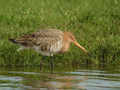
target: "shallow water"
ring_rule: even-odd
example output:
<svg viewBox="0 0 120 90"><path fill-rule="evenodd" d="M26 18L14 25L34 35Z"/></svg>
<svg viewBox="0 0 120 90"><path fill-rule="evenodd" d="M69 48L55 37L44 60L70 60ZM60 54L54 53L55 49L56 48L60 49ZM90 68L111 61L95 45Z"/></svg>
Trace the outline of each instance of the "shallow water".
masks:
<svg viewBox="0 0 120 90"><path fill-rule="evenodd" d="M86 67L77 69L67 70L68 69L64 70L55 71L55 73L51 74L47 71L43 72L40 72L39 67L31 68L33 67L25 68L26 67L19 68L15 67L3 68L4 67L0 68L0 90L120 90L120 69L110 69L108 68L106 69Z"/></svg>

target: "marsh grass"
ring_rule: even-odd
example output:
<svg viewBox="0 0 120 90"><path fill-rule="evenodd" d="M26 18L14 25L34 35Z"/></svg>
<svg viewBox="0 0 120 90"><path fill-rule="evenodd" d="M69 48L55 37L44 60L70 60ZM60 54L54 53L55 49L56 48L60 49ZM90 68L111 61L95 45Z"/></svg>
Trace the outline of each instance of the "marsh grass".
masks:
<svg viewBox="0 0 120 90"><path fill-rule="evenodd" d="M19 46L15 45L8 41L8 38L16 38L22 35L34 32L40 29L49 28L53 28L60 29L64 31L70 31L74 33L79 43L83 46L89 51L88 55L85 54L79 49L73 45L71 46L70 51L71 52L66 53L63 55L56 55L55 62L56 64L60 64L60 65L64 64L66 65L71 64L75 65L84 64L91 64L96 65L105 64L107 65L112 64L116 65L120 63L120 0L8 0L10 1L5 0L1 0L0 7L0 65L33 65L39 65L40 63L41 57L37 53L32 50L27 50L19 52L16 51ZM48 61L44 60L45 64Z"/></svg>

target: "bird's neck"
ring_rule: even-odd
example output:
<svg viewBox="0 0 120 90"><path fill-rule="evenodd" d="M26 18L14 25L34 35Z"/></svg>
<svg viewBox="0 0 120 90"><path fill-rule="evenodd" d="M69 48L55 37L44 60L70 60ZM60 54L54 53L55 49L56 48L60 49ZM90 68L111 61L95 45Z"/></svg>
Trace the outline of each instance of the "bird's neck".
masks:
<svg viewBox="0 0 120 90"><path fill-rule="evenodd" d="M61 50L62 54L63 53L67 51L68 51L69 47L70 47L70 43L72 43L67 39L69 38L65 35L64 34L63 41L63 46Z"/></svg>
<svg viewBox="0 0 120 90"><path fill-rule="evenodd" d="M68 51L69 47L70 47L70 43L66 43L64 44L63 45L63 46L61 50L62 53L63 51L63 53Z"/></svg>

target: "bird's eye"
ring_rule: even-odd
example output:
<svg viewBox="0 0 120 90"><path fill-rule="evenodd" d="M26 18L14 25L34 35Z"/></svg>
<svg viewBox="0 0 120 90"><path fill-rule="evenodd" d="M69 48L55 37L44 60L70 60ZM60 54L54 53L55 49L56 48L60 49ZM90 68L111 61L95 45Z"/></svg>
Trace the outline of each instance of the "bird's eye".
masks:
<svg viewBox="0 0 120 90"><path fill-rule="evenodd" d="M75 37L72 35L69 37L74 41L75 41Z"/></svg>

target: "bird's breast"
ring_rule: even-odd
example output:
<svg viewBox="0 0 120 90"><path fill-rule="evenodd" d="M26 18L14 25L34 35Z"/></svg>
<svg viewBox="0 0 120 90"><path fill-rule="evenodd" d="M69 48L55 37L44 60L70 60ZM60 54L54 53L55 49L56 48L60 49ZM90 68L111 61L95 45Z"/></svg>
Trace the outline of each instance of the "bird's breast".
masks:
<svg viewBox="0 0 120 90"><path fill-rule="evenodd" d="M37 46L34 46L35 51L36 51L42 54L43 55L47 56L51 56L51 54L54 54L60 52L61 49L63 45L62 40L60 40L56 42L46 43L42 43Z"/></svg>
<svg viewBox="0 0 120 90"><path fill-rule="evenodd" d="M54 52L55 53L60 51L63 45L62 40L61 40L57 41L57 42L50 45L50 52Z"/></svg>
<svg viewBox="0 0 120 90"><path fill-rule="evenodd" d="M60 52L62 53L67 52L70 46L70 43L68 42L69 43L65 42L64 42Z"/></svg>

